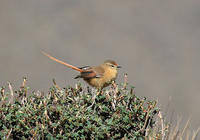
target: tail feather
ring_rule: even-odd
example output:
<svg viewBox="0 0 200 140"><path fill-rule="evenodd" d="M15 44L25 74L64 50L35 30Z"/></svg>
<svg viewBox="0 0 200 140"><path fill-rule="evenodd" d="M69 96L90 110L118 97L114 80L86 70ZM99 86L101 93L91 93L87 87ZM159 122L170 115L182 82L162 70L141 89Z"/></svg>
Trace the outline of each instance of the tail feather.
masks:
<svg viewBox="0 0 200 140"><path fill-rule="evenodd" d="M51 56L43 51L41 51L42 53L43 54L53 60L68 67L80 72L84 71L83 70L79 68L69 64L57 59L56 58Z"/></svg>

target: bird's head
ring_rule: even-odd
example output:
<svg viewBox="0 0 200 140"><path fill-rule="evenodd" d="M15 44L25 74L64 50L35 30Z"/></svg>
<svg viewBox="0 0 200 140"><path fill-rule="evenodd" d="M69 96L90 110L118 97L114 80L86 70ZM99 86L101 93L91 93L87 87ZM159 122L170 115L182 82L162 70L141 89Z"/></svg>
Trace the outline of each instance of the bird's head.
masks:
<svg viewBox="0 0 200 140"><path fill-rule="evenodd" d="M107 65L105 66L112 68L110 69L115 69L120 68L122 67L118 65L115 61L111 60L106 60L105 62L104 60L104 65Z"/></svg>

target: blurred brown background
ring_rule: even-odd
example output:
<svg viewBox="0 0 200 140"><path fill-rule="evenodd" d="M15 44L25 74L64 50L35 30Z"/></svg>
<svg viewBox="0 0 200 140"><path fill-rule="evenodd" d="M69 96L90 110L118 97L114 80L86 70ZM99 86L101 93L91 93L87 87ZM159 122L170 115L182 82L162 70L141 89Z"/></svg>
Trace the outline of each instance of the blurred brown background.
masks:
<svg viewBox="0 0 200 140"><path fill-rule="evenodd" d="M197 128L200 124L200 85L200 45L200 0L164 0L101 0L97 1L91 0L34 0L30 1L24 0L20 0L16 1L12 0L0 0L0 85L6 85L7 80L14 84L15 88L19 87L23 76L28 76L28 83L32 90L47 90L52 84L52 79L55 78L58 84L63 87L69 84L74 85L77 81L72 79L77 73L72 70L65 67L50 60L39 52L43 50L60 59L77 66L90 65L95 65L101 63L106 59L114 59L124 68L120 70L118 82L122 82L124 72L128 73L129 83L136 87L136 94L142 97L145 96L159 100L161 106L165 108L171 97L170 105L173 110L185 120L192 117L192 127Z"/></svg>

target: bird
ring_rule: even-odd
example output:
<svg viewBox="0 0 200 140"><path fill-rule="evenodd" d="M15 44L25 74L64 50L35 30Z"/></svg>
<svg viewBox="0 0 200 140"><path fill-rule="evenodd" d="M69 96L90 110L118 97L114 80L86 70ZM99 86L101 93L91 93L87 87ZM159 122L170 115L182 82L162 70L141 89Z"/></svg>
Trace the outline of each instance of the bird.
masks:
<svg viewBox="0 0 200 140"><path fill-rule="evenodd" d="M102 89L108 86L114 81L116 80L118 73L118 68L122 68L114 61L109 59L110 60L103 61L105 62L97 66L91 66L77 67L67 63L60 60L59 60L43 51L41 51L42 53L43 54L49 58L72 69L77 71L81 73L74 78L76 79L81 78L89 84L89 85L98 89Z"/></svg>

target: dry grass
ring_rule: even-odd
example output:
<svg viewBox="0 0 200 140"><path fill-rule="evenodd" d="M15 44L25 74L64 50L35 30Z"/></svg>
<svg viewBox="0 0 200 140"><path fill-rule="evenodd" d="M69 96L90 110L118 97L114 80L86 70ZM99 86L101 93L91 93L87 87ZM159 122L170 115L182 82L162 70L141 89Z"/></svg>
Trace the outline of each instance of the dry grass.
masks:
<svg viewBox="0 0 200 140"><path fill-rule="evenodd" d="M181 118L178 118L175 125L172 124L165 121L161 112L159 112L157 118L155 127L154 127L148 135L146 139L147 140L198 140L198 138L197 137L200 130L200 126L197 130L193 131L191 129L189 126L190 123L190 119L186 122L183 128L179 125L184 122L181 121Z"/></svg>

